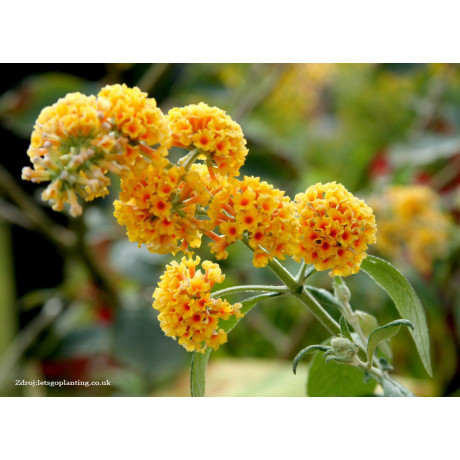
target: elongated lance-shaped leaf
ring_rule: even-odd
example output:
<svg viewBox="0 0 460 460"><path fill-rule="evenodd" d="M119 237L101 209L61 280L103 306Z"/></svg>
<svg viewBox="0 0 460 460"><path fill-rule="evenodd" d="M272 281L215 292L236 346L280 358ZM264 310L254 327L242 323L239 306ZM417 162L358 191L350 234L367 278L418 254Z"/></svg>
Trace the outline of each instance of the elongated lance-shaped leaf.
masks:
<svg viewBox="0 0 460 460"><path fill-rule="evenodd" d="M328 291L324 289L313 287L315 286L306 285L305 288L321 305L337 310L340 310L342 306L338 300Z"/></svg>
<svg viewBox="0 0 460 460"><path fill-rule="evenodd" d="M191 395L195 397L201 397L205 396L206 369L210 354L212 350L211 348L207 348L204 353L200 353L194 352L192 357L190 373L190 383ZM258 295L241 301L242 306L240 310L244 315L246 313L251 309L261 300L272 297L280 296L282 294L270 292ZM220 321L219 326L227 333L231 331L242 318L237 319L233 316L226 321Z"/></svg>
<svg viewBox="0 0 460 460"><path fill-rule="evenodd" d="M377 347L380 342L389 338L395 335L399 332L401 325L405 325L414 330L413 324L409 321L404 319L400 319L391 322L372 331L369 337L367 346L368 368L372 367L373 356L375 351Z"/></svg>
<svg viewBox="0 0 460 460"><path fill-rule="evenodd" d="M311 345L301 350L296 356L293 361L293 373L296 374L296 371L298 364L305 355L319 350L322 351L326 351L330 350L330 347L322 345Z"/></svg>
<svg viewBox="0 0 460 460"><path fill-rule="evenodd" d="M430 355L430 347L428 329L425 312L421 303L418 297L410 284L400 272L388 262L375 256L368 256L362 263L361 267L363 271L369 275L380 287L386 291L393 301L398 311L402 317L409 320L415 326L414 330L410 332L414 341L422 362L429 375L432 376L432 371Z"/></svg>
<svg viewBox="0 0 460 460"><path fill-rule="evenodd" d="M341 329L341 333L344 338L346 338L352 342L354 342L348 327L348 325L343 315L341 315L339 322Z"/></svg>
<svg viewBox="0 0 460 460"><path fill-rule="evenodd" d="M354 313L358 320L362 330L364 334L368 337L371 332L375 329L379 327L379 325L376 317L367 312L359 310L355 310ZM382 353L388 358L392 359L392 351L390 346L388 342L384 341L379 344L379 348Z"/></svg>

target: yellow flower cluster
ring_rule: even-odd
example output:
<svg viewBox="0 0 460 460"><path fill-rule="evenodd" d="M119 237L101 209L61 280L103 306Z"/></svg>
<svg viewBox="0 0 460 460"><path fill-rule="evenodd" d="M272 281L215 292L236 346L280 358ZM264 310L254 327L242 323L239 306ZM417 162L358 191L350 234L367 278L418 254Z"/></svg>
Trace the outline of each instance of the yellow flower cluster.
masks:
<svg viewBox="0 0 460 460"><path fill-rule="evenodd" d="M156 106L155 99L149 99L136 88L132 89L119 85L103 87L97 98L79 93L71 93L51 106L43 109L35 124L28 153L34 167L23 167L22 178L36 182L50 182L42 195L42 199L50 202L54 210L61 211L66 203L70 204L70 214L75 217L81 214L82 208L78 200L78 195L86 201L108 194L110 182L106 172L122 175L140 154L147 155L153 159L162 154L167 154L167 147L171 141L171 135L166 118ZM161 147L158 152L143 143ZM118 117L122 110L125 116L121 119Z"/></svg>
<svg viewBox="0 0 460 460"><path fill-rule="evenodd" d="M42 199L50 202L54 210L62 210L65 203L70 203L70 213L74 216L81 214L81 207L78 201L77 194L88 200L107 194L107 186L111 183L105 175L107 168L118 172L119 168L116 162L111 162L97 145L105 136L108 132L103 131L97 115L97 105L95 96L89 97L79 93L71 93L53 105L42 110L36 122L31 138L31 144L27 152L35 168L24 167L21 175L23 179L35 182L51 182L43 192Z"/></svg>
<svg viewBox="0 0 460 460"><path fill-rule="evenodd" d="M203 103L199 103L180 108L174 108L169 111L168 116L173 135L174 146L190 149L198 149L206 158L212 177L215 169L220 176L237 176L241 167L244 163L248 150L245 146L246 142L239 124L235 122L222 110L216 107L211 107Z"/></svg>
<svg viewBox="0 0 460 460"><path fill-rule="evenodd" d="M231 244L247 235L249 244L254 251L253 264L257 267L262 267L275 257L282 259L287 255L292 255L297 247L299 240L299 225L296 217L294 205L284 193L259 178L245 176L243 180L233 180L221 191L215 195L208 212L211 222L218 227L221 234L211 245L211 249L218 259L226 258L228 254L225 249Z"/></svg>
<svg viewBox="0 0 460 460"><path fill-rule="evenodd" d="M142 153L155 159L158 154L166 156L172 141L168 120L157 106L154 98L148 98L147 93L141 92L138 87L130 88L125 85L116 84L107 86L100 91L97 97L97 107L103 122L109 123L115 130L116 136L125 139L124 145L126 149L124 156L126 162L132 162ZM156 150L142 148L146 145L153 147ZM131 145L134 140L138 144Z"/></svg>
<svg viewBox="0 0 460 460"><path fill-rule="evenodd" d="M125 85L111 85L102 89L96 97L73 92L42 111L35 125L28 154L35 168L23 168L23 178L37 182L50 181L42 197L50 202L54 210L61 210L69 202L71 216L83 212L77 196L87 201L108 194L109 171L120 176L120 194L114 205L118 224L125 226L129 239L147 247L149 251L162 254L184 252L190 255L168 265L154 294L154 308L158 310L162 329L188 350L202 352L208 347L216 349L228 339L218 321L241 316L239 304L232 305L211 295L214 284L222 282L224 278L217 264L205 260L199 270L200 257L192 258L190 248L199 248L203 233L212 238L211 249L218 259L227 257L227 247L238 240L244 240L254 250L253 265L264 267L274 258L283 259L288 256L314 264L317 270L331 270L334 275L346 276L358 272L368 245L375 242L376 225L372 210L338 183L316 184L297 196L294 202L283 192L257 177L236 178L248 152L241 127L222 110L203 103L172 109L166 117L147 94ZM415 202L400 202L394 212L405 216L422 214L426 206L415 207ZM190 150L177 164L171 163L167 156L172 145ZM206 160L194 165L196 159ZM425 234L425 244L431 235Z"/></svg>
<svg viewBox="0 0 460 460"><path fill-rule="evenodd" d="M228 302L219 298L214 299L210 293L214 285L223 283L224 277L218 265L209 261L204 261L201 266L203 270L197 268L200 262L200 258L187 258L183 257L181 263L174 262L168 265L153 295L154 301L153 306L159 313L160 326L166 335L175 339L179 338L178 343L188 351L195 351L203 353L207 346L217 350L219 346L227 341L227 335L223 329L219 328L219 320L226 320L233 316L238 317L242 316L239 303L232 305Z"/></svg>
<svg viewBox="0 0 460 460"><path fill-rule="evenodd" d="M391 257L399 257L408 261L422 274L431 274L434 259L444 256L446 251L450 223L448 217L440 208L439 197L433 190L426 186L393 186L388 188L379 197L373 198L371 202L377 217L379 228L379 237L377 248L381 253Z"/></svg>
<svg viewBox="0 0 460 460"><path fill-rule="evenodd" d="M144 243L150 252L163 254L170 253L174 254L180 250L187 251L188 246L195 248L200 246L202 233L206 226L206 222L197 220L196 214L199 207L207 205L211 196L206 187L206 177L199 165L187 171L182 167L169 163L168 159L164 158L154 162L147 162L139 159L133 166L130 172L122 178L119 199L114 202L115 210L114 214L120 225L125 225L129 239L136 242L140 245Z"/></svg>
<svg viewBox="0 0 460 460"><path fill-rule="evenodd" d="M376 242L376 229L375 218L371 208L355 197L340 184L332 183L323 184L319 183L308 188L305 193L297 194L295 198L300 224L302 238L298 253L294 256L296 260L304 259L306 263L314 264L316 271L332 269L332 275L341 276L347 276L358 272L362 261L367 255L365 251L369 244Z"/></svg>

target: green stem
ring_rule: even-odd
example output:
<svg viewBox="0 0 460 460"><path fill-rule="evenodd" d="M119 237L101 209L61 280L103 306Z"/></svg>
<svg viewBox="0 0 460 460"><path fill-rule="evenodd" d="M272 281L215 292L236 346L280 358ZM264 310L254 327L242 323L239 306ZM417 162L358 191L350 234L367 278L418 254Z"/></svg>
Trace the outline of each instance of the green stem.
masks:
<svg viewBox="0 0 460 460"><path fill-rule="evenodd" d="M363 347L366 347L367 339L361 328L358 318L354 312L349 302L349 300L345 300L336 295L336 297L339 302L341 306L341 312L347 321L353 328L357 334L362 343ZM347 287L345 281L339 276L335 276L334 280L337 285ZM346 297L349 298L349 295Z"/></svg>
<svg viewBox="0 0 460 460"><path fill-rule="evenodd" d="M305 272L308 267L304 260L302 260L300 268L296 278L296 279L299 284L304 277L305 275Z"/></svg>
<svg viewBox="0 0 460 460"><path fill-rule="evenodd" d="M274 260L269 261L267 265L271 270L288 288L293 294L298 291L302 288L292 275L277 259L272 259ZM250 247L249 245L246 246Z"/></svg>
<svg viewBox="0 0 460 460"><path fill-rule="evenodd" d="M340 310L343 315L345 319L352 327L358 336L359 340L358 344L365 353L367 349L367 344L368 340L361 327L358 317L353 310L348 300L341 299L340 296L336 295L337 300L341 306ZM347 287L345 281L339 276L335 276L334 280L337 285ZM381 369L380 361L374 356L373 360L376 364L377 368ZM349 294L348 296L345 298L349 298Z"/></svg>
<svg viewBox="0 0 460 460"><path fill-rule="evenodd" d="M329 332L335 336L339 335L341 331L339 324L338 324L305 288L302 288L301 293L294 293L295 296L304 303L307 307L320 322Z"/></svg>
<svg viewBox="0 0 460 460"><path fill-rule="evenodd" d="M192 396L205 396L206 371L210 353L211 353L211 348L207 348L204 354L195 352L193 353L192 357L190 373L190 387ZM290 292L288 291L284 292L265 292L241 301L242 307L242 312L245 314L253 308L258 302L258 301L270 298L278 298ZM227 334L237 325L242 318L235 319L235 316L230 319L226 320L222 326L224 330Z"/></svg>
<svg viewBox="0 0 460 460"><path fill-rule="evenodd" d="M188 170L200 155L201 153L199 149L195 149L191 151L187 154L187 155L181 158L178 162L178 166L182 166L187 170Z"/></svg>
<svg viewBox="0 0 460 460"><path fill-rule="evenodd" d="M329 332L335 336L341 335L341 329L339 325L306 289L299 281L302 277L302 273L304 273L304 266L302 266L296 280L291 274L278 260L274 259L266 264L280 280L286 285L290 292L302 302ZM385 384L390 384L397 388L401 396L412 396L411 392L397 382L393 381L383 370L378 367L372 366L369 370L366 364L356 356L353 365L370 374L385 388ZM353 320L357 319L348 302L345 302L347 309L347 313L351 312ZM242 242L252 251L247 238L243 238ZM365 339L365 338L358 321L358 328ZM338 284L344 283L342 279L338 278ZM345 303L340 300L342 306ZM363 346L367 342L364 340Z"/></svg>
<svg viewBox="0 0 460 460"><path fill-rule="evenodd" d="M206 369L210 354L212 350L211 348L207 348L204 353L194 352L192 356L191 366L190 371L190 381L191 397L204 397L205 395Z"/></svg>
<svg viewBox="0 0 460 460"><path fill-rule="evenodd" d="M308 265L303 261L302 260L302 264L296 279L299 284L303 285L308 277L312 274L315 270L314 266L310 265Z"/></svg>
<svg viewBox="0 0 460 460"><path fill-rule="evenodd" d="M405 387L400 383L390 377L387 373L383 371L379 368L373 366L369 369L366 364L357 357L356 356L355 361L352 365L360 369L364 372L368 373L381 385L384 390L384 396L394 396L413 397L414 395L410 390ZM390 392L388 387L390 386Z"/></svg>
<svg viewBox="0 0 460 460"><path fill-rule="evenodd" d="M257 292L261 291L264 292L272 292L285 293L290 292L288 288L284 286L277 286L255 285L244 285L242 286L237 286L231 287L212 293L212 297L215 298L221 297L227 295L238 293Z"/></svg>
<svg viewBox="0 0 460 460"><path fill-rule="evenodd" d="M273 259L266 264L280 280L286 285L293 295L299 299L311 312L329 332L335 336L339 335L341 331L340 326L314 298L296 280L286 268L277 260ZM249 248L252 250L246 238L241 241Z"/></svg>

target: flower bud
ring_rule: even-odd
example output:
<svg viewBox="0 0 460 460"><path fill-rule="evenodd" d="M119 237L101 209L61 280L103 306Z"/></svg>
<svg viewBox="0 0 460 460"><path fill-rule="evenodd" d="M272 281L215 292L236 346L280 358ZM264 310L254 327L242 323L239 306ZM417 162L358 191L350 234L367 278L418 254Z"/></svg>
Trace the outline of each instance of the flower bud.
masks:
<svg viewBox="0 0 460 460"><path fill-rule="evenodd" d="M338 283L334 282L333 285L335 297L342 303L345 304L349 302L351 297L351 294L349 289L346 284L342 283Z"/></svg>
<svg viewBox="0 0 460 460"><path fill-rule="evenodd" d="M332 349L336 355L343 358L350 359L354 358L357 354L359 350L359 347L348 339L341 337L336 337L331 340L331 345Z"/></svg>

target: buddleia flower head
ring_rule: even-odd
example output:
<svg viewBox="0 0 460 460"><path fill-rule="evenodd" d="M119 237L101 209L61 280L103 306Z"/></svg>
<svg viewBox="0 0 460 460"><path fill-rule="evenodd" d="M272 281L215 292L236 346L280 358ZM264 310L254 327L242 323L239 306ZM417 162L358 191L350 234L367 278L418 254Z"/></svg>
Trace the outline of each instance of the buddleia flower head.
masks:
<svg viewBox="0 0 460 460"><path fill-rule="evenodd" d="M345 189L343 185L334 182L324 184L318 183L310 187L303 193L297 194L295 198L300 227L301 239L298 252L295 256L296 260L304 259L306 263L313 264L318 271L331 270L331 275L347 276L358 272L362 261L367 255L366 251L369 245L375 243L377 227L372 209L363 201L357 198Z"/></svg>
<svg viewBox="0 0 460 460"><path fill-rule="evenodd" d="M220 326L219 322L234 316L238 318L242 316L239 303L231 305L228 301L212 297L211 291L214 285L223 283L224 277L218 265L209 261L204 261L199 269L200 257L189 258L183 257L180 263L174 261L167 265L165 273L161 277L153 296L153 308L159 311L160 326L166 335L173 338L188 351L204 352L207 346L217 350L219 346L227 341L227 334Z"/></svg>
<svg viewBox="0 0 460 460"><path fill-rule="evenodd" d="M207 162L212 176L216 174L223 176L237 176L248 152L245 139L240 125L234 121L222 110L216 107L211 107L202 102L184 107L171 109L168 113L168 117L172 131L174 145L192 150L197 148Z"/></svg>

